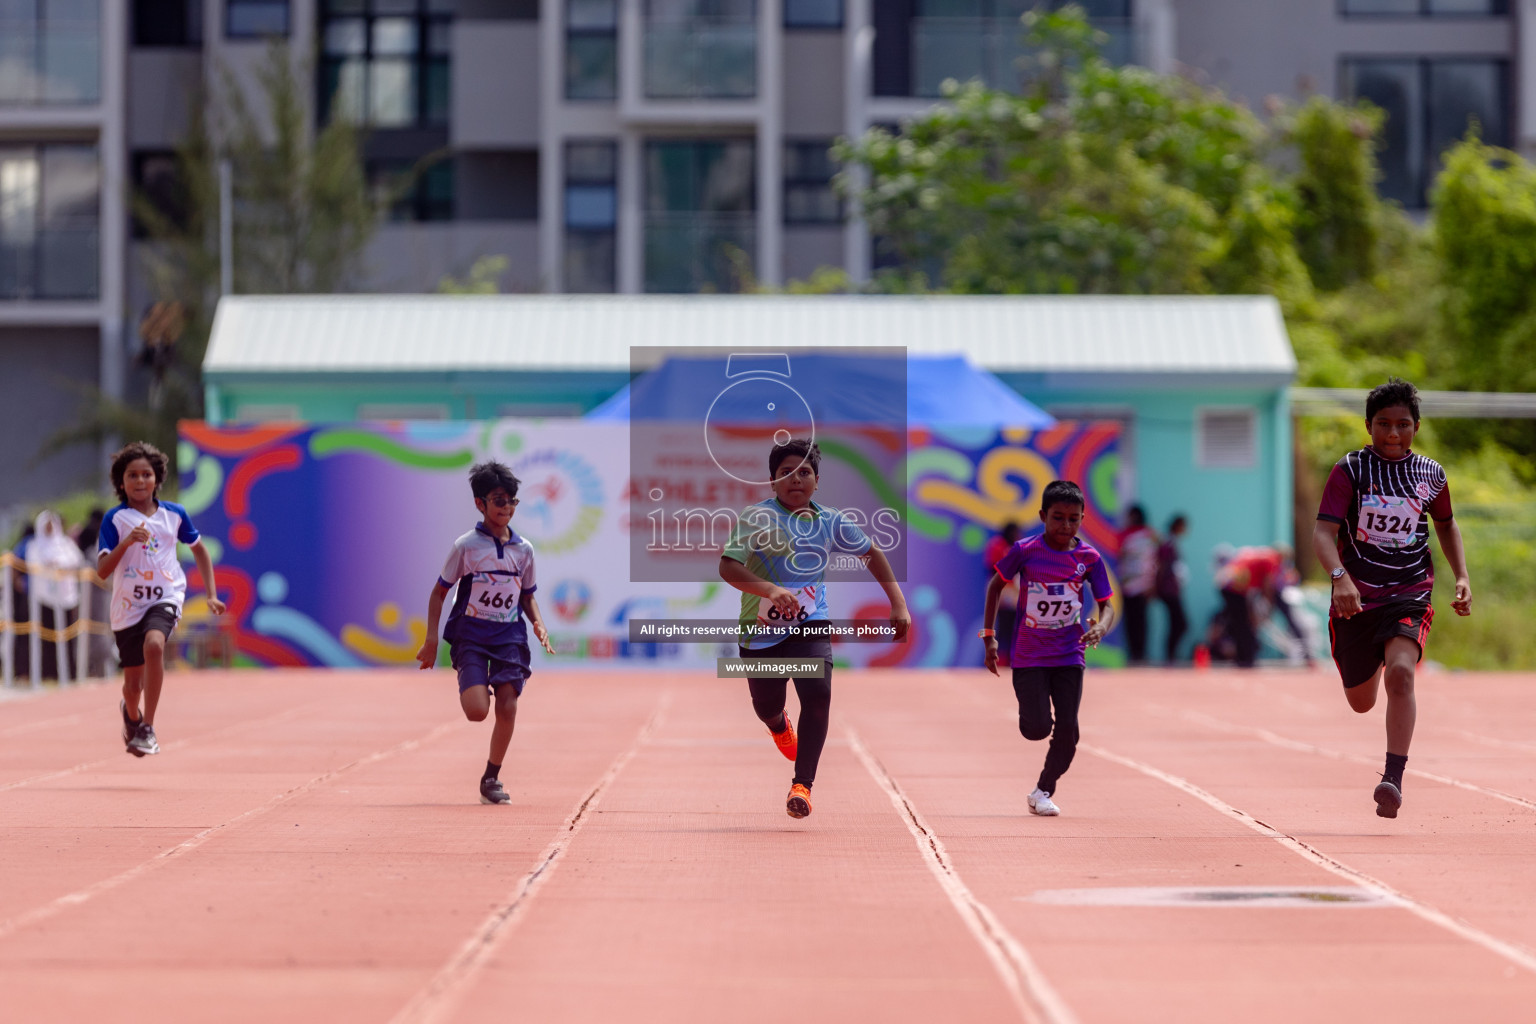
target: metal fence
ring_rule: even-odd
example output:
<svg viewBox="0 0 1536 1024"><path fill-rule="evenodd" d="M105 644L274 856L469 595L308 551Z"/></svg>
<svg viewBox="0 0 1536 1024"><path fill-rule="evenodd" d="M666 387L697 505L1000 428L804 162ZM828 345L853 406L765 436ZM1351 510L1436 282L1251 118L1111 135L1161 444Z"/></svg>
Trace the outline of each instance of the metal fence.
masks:
<svg viewBox="0 0 1536 1024"><path fill-rule="evenodd" d="M96 599L110 590L110 583L100 580L91 569L53 569L32 565L10 553L0 551L0 682L7 688L14 686L19 639L25 638L27 647L27 673L33 688L40 687L44 676L44 645L52 645L56 654L55 677L61 685L88 674L93 665L100 665L103 677L116 672L116 650L109 642L94 659L90 641L93 636L111 638L111 629L105 617L108 602ZM75 578L79 583L79 598L71 604L41 602L37 585L25 587L25 619L17 620L18 583L38 574L48 574L56 584ZM45 625L45 611L51 616L52 625ZM66 588L56 585L48 589L58 593Z"/></svg>

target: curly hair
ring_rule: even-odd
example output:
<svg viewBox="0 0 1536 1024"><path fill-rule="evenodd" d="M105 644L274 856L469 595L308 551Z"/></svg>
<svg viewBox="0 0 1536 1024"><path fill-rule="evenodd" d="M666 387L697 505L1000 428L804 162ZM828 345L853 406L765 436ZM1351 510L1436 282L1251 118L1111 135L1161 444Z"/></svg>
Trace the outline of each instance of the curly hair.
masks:
<svg viewBox="0 0 1536 1024"><path fill-rule="evenodd" d="M1408 381L1392 376L1387 382L1374 388L1368 395L1366 405L1366 421L1368 425L1380 410L1397 406L1407 407L1416 425L1420 420L1420 402L1416 387Z"/></svg>
<svg viewBox="0 0 1536 1024"><path fill-rule="evenodd" d="M120 501L126 504L128 499L124 486L125 473L130 464L140 458L148 461L155 475L156 481L155 494L165 481L168 471L169 464L167 456L152 444L142 441L135 441L126 445L112 456L110 476L113 487Z"/></svg>
<svg viewBox="0 0 1536 1024"><path fill-rule="evenodd" d="M484 500L495 490L499 488L505 490L509 497L516 497L520 481L505 464L494 461L489 461L472 466L470 471L469 480L474 498L478 500Z"/></svg>

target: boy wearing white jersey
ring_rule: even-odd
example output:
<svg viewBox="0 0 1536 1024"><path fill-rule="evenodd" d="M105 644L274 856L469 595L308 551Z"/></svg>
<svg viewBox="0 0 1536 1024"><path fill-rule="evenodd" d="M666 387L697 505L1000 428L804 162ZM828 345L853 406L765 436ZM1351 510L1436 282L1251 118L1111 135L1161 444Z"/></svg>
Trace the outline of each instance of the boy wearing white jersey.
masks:
<svg viewBox="0 0 1536 1024"><path fill-rule="evenodd" d="M507 804L511 801L498 776L514 731L518 699L531 672L526 622L532 621L535 636L548 653L554 654L535 599L536 581L533 546L510 530L520 482L506 465L493 461L472 466L470 474L471 491L484 520L456 540L429 598L426 636L417 657L423 671L434 666L439 646L437 627L446 595L457 584L457 594L443 632L458 676L461 706L469 721L484 721L494 704L495 716L487 765L480 783L480 801L485 804Z"/></svg>
<svg viewBox="0 0 1536 1024"><path fill-rule="evenodd" d="M110 471L112 484L122 504L105 513L98 537L98 577L113 580L110 619L124 672L123 699L120 704L126 752L139 757L160 752L153 725L163 682L164 648L183 610L187 580L177 558L177 541L190 546L206 591L209 611L217 616L226 610L217 595L212 559L184 507L157 499L158 491L168 472L168 460L162 452L146 442L132 442L114 455Z"/></svg>

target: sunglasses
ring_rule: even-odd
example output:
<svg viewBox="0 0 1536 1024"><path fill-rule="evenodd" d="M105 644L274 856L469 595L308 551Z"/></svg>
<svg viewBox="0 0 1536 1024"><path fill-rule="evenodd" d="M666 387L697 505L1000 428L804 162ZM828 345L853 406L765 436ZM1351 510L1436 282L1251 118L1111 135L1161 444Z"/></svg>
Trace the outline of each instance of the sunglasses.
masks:
<svg viewBox="0 0 1536 1024"><path fill-rule="evenodd" d="M492 504L498 507L515 507L520 503L520 499L516 498L508 498L504 496L495 496L484 499L488 504Z"/></svg>

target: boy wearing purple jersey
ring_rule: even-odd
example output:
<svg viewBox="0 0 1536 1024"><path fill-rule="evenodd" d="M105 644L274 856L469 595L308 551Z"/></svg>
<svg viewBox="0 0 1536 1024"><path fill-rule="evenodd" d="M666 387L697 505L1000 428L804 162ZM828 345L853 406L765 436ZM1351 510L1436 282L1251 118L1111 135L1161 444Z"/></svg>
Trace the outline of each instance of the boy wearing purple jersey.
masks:
<svg viewBox="0 0 1536 1024"><path fill-rule="evenodd" d="M1395 819L1402 802L1403 775L1416 718L1415 675L1432 622L1433 565L1428 544L1428 519L1433 519L1440 547L1455 577L1454 611L1462 616L1470 615L1471 591L1461 537L1454 519L1446 474L1440 464L1410 450L1420 424L1419 398L1413 384L1394 377L1368 394L1365 417L1372 444L1344 456L1329 473L1314 530L1314 548L1332 581L1331 646L1349 704L1359 714L1373 709L1382 680L1387 691L1385 771L1374 792L1378 815Z"/></svg>
<svg viewBox="0 0 1536 1024"><path fill-rule="evenodd" d="M1016 542L997 563L986 593L982 630L977 634L985 640L987 670L998 675L998 644L992 626L1001 592L1018 576L1020 596L1012 659L1013 686L1019 705L1019 730L1028 741L1052 737L1037 787L1027 798L1031 813L1052 817L1061 813L1052 799L1060 777L1070 766L1079 737L1078 712L1082 696L1086 646L1096 646L1113 627L1112 593L1102 555L1078 535L1085 507L1083 492L1071 481L1056 480L1044 488L1040 514L1044 532ZM1084 584L1091 588L1098 612L1083 629Z"/></svg>
<svg viewBox="0 0 1536 1024"><path fill-rule="evenodd" d="M531 671L526 622L532 622L534 634L548 654L554 654L534 596L536 581L533 546L510 530L520 482L506 465L493 461L472 466L469 477L473 498L484 520L456 540L429 598L424 641L416 657L422 670L434 667L439 647L437 628L446 594L457 584L457 594L443 632L457 676L462 710L470 721L484 721L494 705L495 715L487 765L479 785L481 803L506 805L511 799L499 780L499 772L514 731L518 700Z"/></svg>

